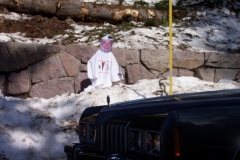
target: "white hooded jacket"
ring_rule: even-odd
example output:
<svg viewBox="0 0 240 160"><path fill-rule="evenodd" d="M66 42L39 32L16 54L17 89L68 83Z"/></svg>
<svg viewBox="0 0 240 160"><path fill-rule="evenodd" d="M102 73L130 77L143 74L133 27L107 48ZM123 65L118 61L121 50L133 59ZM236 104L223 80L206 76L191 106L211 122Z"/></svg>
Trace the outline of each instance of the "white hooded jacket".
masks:
<svg viewBox="0 0 240 160"><path fill-rule="evenodd" d="M100 50L98 50L91 58L88 62L87 64L87 68L88 78L91 80L92 84L88 89L96 88L97 87L102 88L111 87L113 82L119 81L124 79L122 73L121 69L118 64L112 52L111 51L107 52L104 52Z"/></svg>

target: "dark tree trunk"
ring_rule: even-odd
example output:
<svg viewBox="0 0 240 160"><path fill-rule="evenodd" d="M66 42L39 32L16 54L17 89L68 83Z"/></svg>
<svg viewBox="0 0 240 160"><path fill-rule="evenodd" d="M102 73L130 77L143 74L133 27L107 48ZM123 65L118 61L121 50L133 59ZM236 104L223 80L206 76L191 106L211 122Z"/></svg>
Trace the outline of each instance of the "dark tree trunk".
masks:
<svg viewBox="0 0 240 160"><path fill-rule="evenodd" d="M48 16L55 16L61 19L66 19L64 18L70 17L75 20L103 20L115 22L123 21L127 20L142 21L148 20L146 19L151 18L162 20L167 18L167 12L163 11L160 11L152 9L136 9L131 7L119 5L113 5L99 4L87 2L81 2L81 0L24 0L0 0L0 6L6 7L10 11L25 13L34 14L38 14Z"/></svg>

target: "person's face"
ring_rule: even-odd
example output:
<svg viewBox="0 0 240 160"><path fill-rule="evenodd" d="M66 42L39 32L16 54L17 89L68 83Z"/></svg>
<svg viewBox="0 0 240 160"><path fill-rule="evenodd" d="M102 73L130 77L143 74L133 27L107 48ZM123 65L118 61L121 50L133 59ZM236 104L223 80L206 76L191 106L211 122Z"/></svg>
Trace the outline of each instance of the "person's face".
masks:
<svg viewBox="0 0 240 160"><path fill-rule="evenodd" d="M101 45L102 45L102 49L105 51L110 51L112 47L112 41L110 40L102 40Z"/></svg>

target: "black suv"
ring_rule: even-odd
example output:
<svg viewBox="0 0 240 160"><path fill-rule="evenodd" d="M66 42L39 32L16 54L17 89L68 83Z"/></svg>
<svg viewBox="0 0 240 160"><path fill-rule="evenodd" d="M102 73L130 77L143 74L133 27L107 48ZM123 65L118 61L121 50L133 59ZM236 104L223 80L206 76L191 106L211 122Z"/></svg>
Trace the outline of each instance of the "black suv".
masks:
<svg viewBox="0 0 240 160"><path fill-rule="evenodd" d="M69 160L84 159L99 159L118 160L122 159L135 160L153 160L157 159L162 160L170 160L175 159L188 160L240 160L240 89L234 89L232 90L210 91L206 92L192 93L158 97L124 102L111 105L91 107L86 109L83 113L79 121L79 136L80 142L71 144L65 146L64 150Z"/></svg>

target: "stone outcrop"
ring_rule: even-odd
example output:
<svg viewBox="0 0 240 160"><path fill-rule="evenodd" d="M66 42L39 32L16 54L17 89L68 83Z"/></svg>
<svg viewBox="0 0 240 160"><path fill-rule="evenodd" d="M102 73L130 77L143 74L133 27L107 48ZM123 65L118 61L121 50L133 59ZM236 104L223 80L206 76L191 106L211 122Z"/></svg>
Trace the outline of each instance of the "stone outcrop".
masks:
<svg viewBox="0 0 240 160"><path fill-rule="evenodd" d="M227 54L211 53L206 53L205 59L206 61L206 66L222 68L227 68L225 69L232 68L239 69L240 67L240 54Z"/></svg>
<svg viewBox="0 0 240 160"><path fill-rule="evenodd" d="M235 76L233 80L238 81L240 80L240 70Z"/></svg>
<svg viewBox="0 0 240 160"><path fill-rule="evenodd" d="M125 67L128 65L137 64L141 63L140 62L140 57L139 50L135 50L131 49L129 50L117 48L114 48L112 51L120 66Z"/></svg>
<svg viewBox="0 0 240 160"><path fill-rule="evenodd" d="M127 79L127 83L129 84L133 84L137 82L138 80L145 79L151 79L156 78L153 74L140 64L133 64L135 65L130 65L126 67L126 71L127 75L131 75L132 76L128 76Z"/></svg>
<svg viewBox="0 0 240 160"><path fill-rule="evenodd" d="M60 53L60 57L63 67L64 67L66 72L69 77L71 77L75 75L79 72L79 68L81 64L81 63L78 59L71 55L66 53L62 53L61 55Z"/></svg>
<svg viewBox="0 0 240 160"><path fill-rule="evenodd" d="M32 67L31 66L29 67L25 70L21 70L20 72L12 72L9 77L8 79L9 81L8 89L8 93L12 95L17 94L17 95L20 94L28 93L28 92L30 89L31 84L30 79L30 75Z"/></svg>
<svg viewBox="0 0 240 160"><path fill-rule="evenodd" d="M47 59L41 61L37 63L33 66L33 73L32 82L34 83L43 82L49 80L63 77L67 77L66 71L65 70L63 66L59 57L59 55L55 55Z"/></svg>
<svg viewBox="0 0 240 160"><path fill-rule="evenodd" d="M0 42L0 88L3 94L18 97L30 97L49 98L65 93L63 92L74 93L78 93L82 91L92 83L87 77L87 62L99 48L82 44L58 45L49 45L31 44L7 42L7 43ZM227 79L238 80L239 78L235 78L240 72L240 54L230 54L208 53L185 51L181 51L173 50L173 65L172 76L194 76L206 81L216 82L222 79ZM125 78L124 83L129 84L133 84L142 79L163 78L169 77L169 54L168 50L160 49L145 49L141 50L113 48L113 53L117 60L123 72L124 78Z"/></svg>
<svg viewBox="0 0 240 160"><path fill-rule="evenodd" d="M30 93L30 97L34 97L49 98L53 97L57 95L60 95L65 92L74 93L74 78L70 77L63 77L65 78L54 79L43 82L38 83L33 85L31 90Z"/></svg>
<svg viewBox="0 0 240 160"><path fill-rule="evenodd" d="M215 69L209 68L200 68L198 71L201 78L207 81L214 82L215 78L214 76L215 74Z"/></svg>
<svg viewBox="0 0 240 160"><path fill-rule="evenodd" d="M150 70L154 70L160 72L158 73L163 73L169 69L169 54L167 50L151 49L145 49L140 52L141 54L141 60L144 65Z"/></svg>
<svg viewBox="0 0 240 160"><path fill-rule="evenodd" d="M235 75L238 73L239 69L216 69L216 72L215 81L218 81L222 79L234 79Z"/></svg>
<svg viewBox="0 0 240 160"><path fill-rule="evenodd" d="M21 69L25 68L29 65L35 63L52 55L60 51L60 47L56 45L42 45L36 44L22 43L6 42L8 43L0 42L1 55L0 62L0 72L12 72Z"/></svg>
<svg viewBox="0 0 240 160"><path fill-rule="evenodd" d="M173 54L173 67L180 68L190 69L194 69L199 67L203 65L204 63L204 53L197 52L183 51L174 51Z"/></svg>

